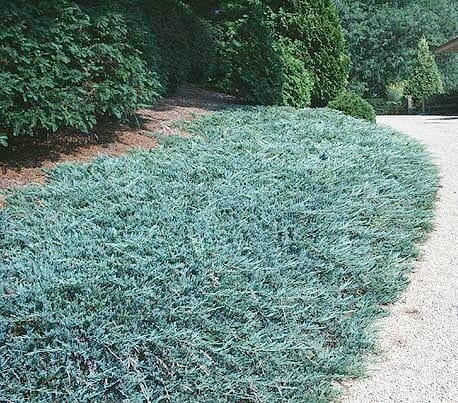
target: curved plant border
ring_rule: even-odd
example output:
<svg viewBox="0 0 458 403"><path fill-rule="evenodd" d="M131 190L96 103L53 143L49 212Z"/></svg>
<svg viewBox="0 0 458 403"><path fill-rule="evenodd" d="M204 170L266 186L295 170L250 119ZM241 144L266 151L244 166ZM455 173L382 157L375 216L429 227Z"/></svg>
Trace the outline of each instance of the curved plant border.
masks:
<svg viewBox="0 0 458 403"><path fill-rule="evenodd" d="M403 135L326 110L304 110L289 108L248 108L216 113L193 124L194 138L163 137L161 148L120 158L101 158L89 165L63 165L51 173L50 183L9 193L8 207L0 211L0 388L3 398L70 401L150 400L159 401L329 401L335 394L332 382L362 373L362 356L373 347L372 322L384 312L381 306L395 300L404 287L420 242L431 225L433 205L438 182L437 171L422 146Z"/></svg>

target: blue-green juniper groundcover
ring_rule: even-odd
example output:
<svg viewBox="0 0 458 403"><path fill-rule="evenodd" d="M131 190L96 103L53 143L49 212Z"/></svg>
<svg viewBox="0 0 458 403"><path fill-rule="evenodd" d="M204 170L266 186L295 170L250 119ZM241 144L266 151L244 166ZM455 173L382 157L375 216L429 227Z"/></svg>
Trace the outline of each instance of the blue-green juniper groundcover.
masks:
<svg viewBox="0 0 458 403"><path fill-rule="evenodd" d="M430 225L438 180L436 169L421 146L404 135L327 110L262 107L237 109L216 113L191 124L192 138L161 137L161 147L148 152L138 151L121 158L101 158L88 165L66 164L52 172L48 184L9 192L6 208L0 211L0 401L170 401L175 402L252 401L325 402L333 398L335 381L362 373L362 356L373 348L373 321L383 313L380 306L393 301L404 288L419 245Z"/></svg>

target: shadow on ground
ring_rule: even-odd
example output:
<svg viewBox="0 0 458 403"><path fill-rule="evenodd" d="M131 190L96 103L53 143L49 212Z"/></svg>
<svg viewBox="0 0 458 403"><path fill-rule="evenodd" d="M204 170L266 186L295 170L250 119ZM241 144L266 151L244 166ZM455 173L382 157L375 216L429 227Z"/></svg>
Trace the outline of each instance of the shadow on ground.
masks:
<svg viewBox="0 0 458 403"><path fill-rule="evenodd" d="M189 120L210 112L227 108L242 103L239 99L226 95L208 91L189 85L184 85L175 96L165 98L153 108L141 109L127 124L118 124L111 122L106 122L98 126L89 134L70 132L62 132L54 136L41 136L10 139L9 148L0 148L0 189L27 184L33 182L43 182L46 176L44 170L51 169L57 164L63 162L88 162L100 155L119 156L133 148L150 149L156 146L157 142L151 133L161 132L173 134L180 133L179 129L174 128L174 124L182 120Z"/></svg>

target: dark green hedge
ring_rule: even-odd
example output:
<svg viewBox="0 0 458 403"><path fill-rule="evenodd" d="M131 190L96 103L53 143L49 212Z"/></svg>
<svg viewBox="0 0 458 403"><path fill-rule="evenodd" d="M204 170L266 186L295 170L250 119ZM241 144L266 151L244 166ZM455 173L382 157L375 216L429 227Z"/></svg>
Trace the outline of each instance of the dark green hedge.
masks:
<svg viewBox="0 0 458 403"><path fill-rule="evenodd" d="M299 0L284 2L269 0L228 1L154 0L114 0L110 2L99 0L48 0L42 1L8 0L1 3L0 50L0 144L10 137L64 131L68 129L87 132L105 118L125 119L144 103L152 104L159 96L175 91L182 82L200 83L225 92L240 95L252 103L298 106L323 105L345 87L348 65L341 28L333 4L328 0Z"/></svg>
<svg viewBox="0 0 458 403"><path fill-rule="evenodd" d="M280 56L282 63L282 69L284 78L282 92L282 104L291 106L300 107L310 106L312 99L312 94L315 87L315 76L307 66L307 61L303 59L299 56L298 47L300 47L300 42L282 38L276 41L276 49Z"/></svg>
<svg viewBox="0 0 458 403"><path fill-rule="evenodd" d="M186 81L197 82L207 81L213 55L213 45L208 24L194 14L189 6L178 0L172 0L165 2L161 0L144 0L144 10L149 19L149 22L159 48L162 60L161 73L164 84L171 93L182 83Z"/></svg>
<svg viewBox="0 0 458 403"><path fill-rule="evenodd" d="M323 106L346 87L349 68L349 59L346 50L343 32L336 10L331 0L301 0L289 1L263 0L251 0L249 1L222 1L219 6L218 13L212 17L218 33L214 40L217 45L217 68L211 82L217 89L242 95L254 103L269 104L282 104L296 106L306 106L311 103L317 106Z"/></svg>
<svg viewBox="0 0 458 403"><path fill-rule="evenodd" d="M13 136L29 135L66 129L74 129L86 132L102 119L108 117L123 119L144 103L150 103L157 99L161 89L157 75L148 68L139 51L129 43L127 24L124 17L116 13L91 16L72 3L65 1L30 2L20 1L10 1L2 4L2 26L0 30L0 131L2 138Z"/></svg>
<svg viewBox="0 0 458 403"><path fill-rule="evenodd" d="M244 7L237 10L227 10L222 21L213 22L213 40L216 45L217 61L210 80L210 85L221 91L238 95L255 104L273 105L282 103L282 94L284 81L282 60L274 48L274 40L271 23L268 21L266 13L260 2L256 1L248 1Z"/></svg>
<svg viewBox="0 0 458 403"><path fill-rule="evenodd" d="M3 2L0 6L1 25L0 31L0 141L4 146L10 136L36 135L74 130L87 132L105 118L125 119L141 105L154 103L160 96L173 91L184 81L206 82L212 62L212 44L207 23L194 15L189 8L179 1L165 2L154 0L118 0L108 3L103 1L74 1L60 0L32 1L19 0Z"/></svg>
<svg viewBox="0 0 458 403"><path fill-rule="evenodd" d="M312 95L312 103L317 106L324 106L340 92L345 88L348 77L350 60L346 50L344 35L336 9L332 0L293 0L289 1L279 0L264 0L270 7L273 13L276 35L282 38L287 38L294 41L295 45L292 49L296 59L304 62L307 69L312 75L314 83Z"/></svg>

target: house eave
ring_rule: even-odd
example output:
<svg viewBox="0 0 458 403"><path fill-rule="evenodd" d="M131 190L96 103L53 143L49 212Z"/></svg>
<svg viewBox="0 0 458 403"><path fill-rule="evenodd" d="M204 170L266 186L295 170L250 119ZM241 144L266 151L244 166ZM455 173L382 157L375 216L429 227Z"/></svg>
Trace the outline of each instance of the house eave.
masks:
<svg viewBox="0 0 458 403"><path fill-rule="evenodd" d="M457 53L458 51L458 37L438 47L435 51L437 53Z"/></svg>

